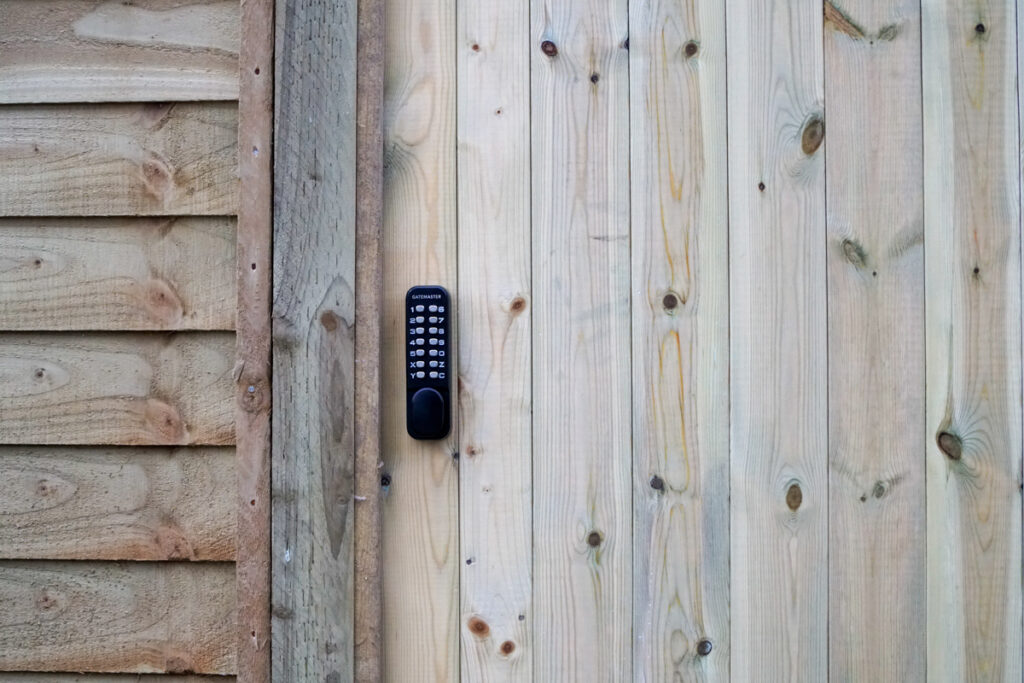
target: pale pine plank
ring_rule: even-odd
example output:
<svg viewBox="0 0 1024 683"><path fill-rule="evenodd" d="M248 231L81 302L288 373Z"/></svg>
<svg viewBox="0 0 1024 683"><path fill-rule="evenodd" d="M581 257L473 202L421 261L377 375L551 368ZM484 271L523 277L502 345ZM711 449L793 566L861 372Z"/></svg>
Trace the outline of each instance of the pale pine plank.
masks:
<svg viewBox="0 0 1024 683"><path fill-rule="evenodd" d="M1016 85L1015 2L1003 0L980 6L954 0L925 0L922 4L922 42L924 122L924 190L927 362L927 671L929 682L1022 680L1021 503L1021 394L1020 155Z"/></svg>
<svg viewBox="0 0 1024 683"><path fill-rule="evenodd" d="M731 565L731 677L739 681L822 681L827 679L828 546L826 264L823 92L822 4L816 0L754 0L728 4L728 76L730 237Z"/></svg>
<svg viewBox="0 0 1024 683"><path fill-rule="evenodd" d="M536 680L627 680L631 677L632 537L630 415L630 256L627 9L626 0L532 0L532 140L534 471L534 668Z"/></svg>
<svg viewBox="0 0 1024 683"><path fill-rule="evenodd" d="M230 102L194 104L156 104L48 106L13 106L0 109L0 214L7 216L135 215L234 215L238 206L237 106Z"/></svg>
<svg viewBox="0 0 1024 683"><path fill-rule="evenodd" d="M459 679L459 573L457 431L440 441L414 441L406 431L405 390L405 293L410 286L431 284L447 287L453 301L458 301L456 246L456 17L454 0L388 0L386 7L385 100L387 104L384 128L385 173L383 246L385 259L382 396L389 397L382 403L382 479L387 482L382 509L382 580L384 600L384 680L399 683L407 681L455 681ZM450 362L457 362L458 335L449 351ZM457 407L453 405L452 426L459 425ZM450 330L459 329L457 310ZM457 396L458 384L452 381L452 397Z"/></svg>
<svg viewBox="0 0 1024 683"><path fill-rule="evenodd" d="M234 621L234 566L228 563L198 564L16 562L2 561L0 569L0 653L0 670L104 672L234 673L235 659L232 625Z"/></svg>
<svg viewBox="0 0 1024 683"><path fill-rule="evenodd" d="M235 403L233 426L237 437L237 467L236 510L239 553L236 568L236 593L238 604L234 641L238 659L238 678L247 683L270 683L272 674L271 649L272 550L271 429L272 395L271 381L273 260L273 180L275 5L274 0L241 0L239 72L240 83L237 135L237 170L240 182L237 231L237 331L233 372Z"/></svg>
<svg viewBox="0 0 1024 683"><path fill-rule="evenodd" d="M232 334L219 333L46 335L0 334L0 444L113 444L138 445L230 444L235 440L231 376L234 354Z"/></svg>
<svg viewBox="0 0 1024 683"><path fill-rule="evenodd" d="M920 14L917 0L877 3L865 0L825 4L825 97L830 115L827 165L829 352L829 655L830 681L922 681L925 677L925 639L924 362L924 290L920 88Z"/></svg>
<svg viewBox="0 0 1024 683"><path fill-rule="evenodd" d="M631 168L634 503L633 530L633 642L634 681L726 681L729 676L729 626L728 233L726 119L725 2L689 5L661 0L630 1L630 104Z"/></svg>
<svg viewBox="0 0 1024 683"><path fill-rule="evenodd" d="M235 221L226 218L116 219L0 219L0 330L120 330L233 329L235 316Z"/></svg>
<svg viewBox="0 0 1024 683"><path fill-rule="evenodd" d="M232 498L226 494L235 488L234 452L230 449L115 449L0 447L0 557L7 559L233 560L235 556L235 518Z"/></svg>
<svg viewBox="0 0 1024 683"><path fill-rule="evenodd" d="M274 320L273 521L273 588L272 639L274 680L353 680L353 533L355 269L355 126L350 117L355 105L355 3L295 0L279 1L277 30L278 116L275 162Z"/></svg>
<svg viewBox="0 0 1024 683"><path fill-rule="evenodd" d="M529 4L525 2L459 3L458 45L459 297L460 504L462 676L463 681L531 681L533 672L532 610L531 343Z"/></svg>
<svg viewBox="0 0 1024 683"><path fill-rule="evenodd" d="M30 0L1 0L0 11L4 19L0 24L0 103L39 103L201 100L232 100L238 97L239 2L207 0L136 0L130 3L102 0L61 0L57 2Z"/></svg>

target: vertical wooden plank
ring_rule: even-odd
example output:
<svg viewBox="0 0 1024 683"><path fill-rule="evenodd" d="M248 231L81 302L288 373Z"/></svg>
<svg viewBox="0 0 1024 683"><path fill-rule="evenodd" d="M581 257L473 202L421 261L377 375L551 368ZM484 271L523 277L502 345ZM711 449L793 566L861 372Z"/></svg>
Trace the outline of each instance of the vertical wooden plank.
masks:
<svg viewBox="0 0 1024 683"><path fill-rule="evenodd" d="M1021 680L1021 321L1019 148L1016 86L1015 3L1009 0L978 4L954 0L923 0L922 7L927 368L927 672L930 681Z"/></svg>
<svg viewBox="0 0 1024 683"><path fill-rule="evenodd" d="M924 415L924 288L920 89L920 13L918 0L878 3L867 0L837 0L841 5L825 2L825 92L830 126L827 172L829 351L829 651L830 681L919 681L925 678L925 586Z"/></svg>
<svg viewBox="0 0 1024 683"><path fill-rule="evenodd" d="M466 681L531 680L533 663L531 631L532 611L531 367L530 150L530 51L529 4L524 2L463 2L458 4L458 165L459 257L460 507L462 676Z"/></svg>
<svg viewBox="0 0 1024 683"><path fill-rule="evenodd" d="M384 319L382 358L382 443L385 463L380 476L384 487L382 552L384 607L384 680L389 681L453 681L459 678L459 596L457 431L440 441L415 441L407 434L405 406L405 293L410 286L432 284L446 287L455 302L459 299L456 284L456 122L455 43L456 17L454 0L388 0L385 10L386 22L384 148L385 152L384 219ZM453 406L452 425L459 425ZM449 350L450 363L458 358Z"/></svg>
<svg viewBox="0 0 1024 683"><path fill-rule="evenodd" d="M238 554L236 568L237 602L237 673L241 680L258 683L270 680L270 533L271 529L270 454L271 253L273 236L272 215L273 211L272 178L274 9L273 0L241 0L240 94L238 139L240 194L237 229L238 310L236 328L237 361L232 375L236 383L237 408L236 412L238 492Z"/></svg>
<svg viewBox="0 0 1024 683"><path fill-rule="evenodd" d="M679 3L660 0L633 0L630 4L630 99L631 159L634 502L634 660L635 681L724 681L729 679L728 235L726 119L725 2Z"/></svg>
<svg viewBox="0 0 1024 683"><path fill-rule="evenodd" d="M381 568L381 495L379 464L381 460L381 374L380 370L383 312L383 149L385 0L357 0L357 95L356 176L356 302L354 414L356 507L354 519L354 680L358 683L377 683L383 676L383 626Z"/></svg>
<svg viewBox="0 0 1024 683"><path fill-rule="evenodd" d="M732 677L736 680L827 680L827 384L822 6L820 0L754 0L727 5L728 38L731 354L731 479Z"/></svg>
<svg viewBox="0 0 1024 683"><path fill-rule="evenodd" d="M534 671L536 680L627 680L631 678L631 515L629 165L627 1L535 0L531 1L533 287L534 505Z"/></svg>
<svg viewBox="0 0 1024 683"><path fill-rule="evenodd" d="M275 157L274 339L273 514L273 680L351 681L353 676L353 543L355 276L355 194L356 2L280 1L278 5L277 56L277 119Z"/></svg>

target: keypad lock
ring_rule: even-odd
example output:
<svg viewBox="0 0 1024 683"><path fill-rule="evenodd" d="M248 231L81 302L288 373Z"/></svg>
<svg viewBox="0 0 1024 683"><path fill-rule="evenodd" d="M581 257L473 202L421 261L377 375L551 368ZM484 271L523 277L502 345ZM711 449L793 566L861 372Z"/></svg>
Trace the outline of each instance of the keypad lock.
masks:
<svg viewBox="0 0 1024 683"><path fill-rule="evenodd" d="M407 429L410 436L416 439L441 439L448 435L450 428L450 378L453 371L451 352L451 312L448 292L441 286L415 286L407 292L405 301L406 341Z"/></svg>

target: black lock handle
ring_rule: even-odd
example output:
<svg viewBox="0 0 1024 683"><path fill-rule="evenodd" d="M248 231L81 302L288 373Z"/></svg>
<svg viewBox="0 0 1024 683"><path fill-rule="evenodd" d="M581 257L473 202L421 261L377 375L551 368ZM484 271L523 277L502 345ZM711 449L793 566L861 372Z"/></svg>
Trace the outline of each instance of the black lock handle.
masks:
<svg viewBox="0 0 1024 683"><path fill-rule="evenodd" d="M453 371L451 351L451 310L448 292L441 286L415 286L407 292L405 301L406 335L407 429L410 436L416 439L440 439L446 437L450 430L450 378Z"/></svg>

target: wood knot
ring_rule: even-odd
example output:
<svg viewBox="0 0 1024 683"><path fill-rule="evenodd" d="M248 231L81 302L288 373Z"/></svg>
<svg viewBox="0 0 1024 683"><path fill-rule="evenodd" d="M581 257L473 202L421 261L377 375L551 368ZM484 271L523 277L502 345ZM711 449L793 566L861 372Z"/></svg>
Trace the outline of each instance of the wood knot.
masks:
<svg viewBox="0 0 1024 683"><path fill-rule="evenodd" d="M590 79L591 83L595 84L599 82L600 78L599 74L595 73L591 73Z"/></svg>
<svg viewBox="0 0 1024 683"><path fill-rule="evenodd" d="M663 296L662 303L663 308L667 311L670 312L677 308L680 303L680 297L674 292L670 291Z"/></svg>
<svg viewBox="0 0 1024 683"><path fill-rule="evenodd" d="M763 182L759 182L757 186L757 187L760 192L764 192L766 188L765 184Z"/></svg>
<svg viewBox="0 0 1024 683"><path fill-rule="evenodd" d="M818 115L813 115L808 121L804 127L801 140L801 146L804 154L809 156L815 153L819 148L823 141L825 129L823 119Z"/></svg>
<svg viewBox="0 0 1024 683"><path fill-rule="evenodd" d="M845 258L850 264L858 268L863 268L866 264L867 255L863 247L856 242L850 239L844 239L842 242L842 248Z"/></svg>
<svg viewBox="0 0 1024 683"><path fill-rule="evenodd" d="M709 655L713 651L713 646L710 640L705 638L698 641L697 646L697 652L700 656L705 657Z"/></svg>
<svg viewBox="0 0 1024 683"><path fill-rule="evenodd" d="M472 616L468 622L468 627L471 633L472 633L477 637L482 639L488 637L490 633L489 625L484 620L476 616Z"/></svg>
<svg viewBox="0 0 1024 683"><path fill-rule="evenodd" d="M391 486L392 480L391 476L386 473L381 475L380 484L382 488L387 488Z"/></svg>
<svg viewBox="0 0 1024 683"><path fill-rule="evenodd" d="M517 315L524 311L526 307L526 300L520 296L516 296L510 303L510 310L513 314Z"/></svg>
<svg viewBox="0 0 1024 683"><path fill-rule="evenodd" d="M470 458L474 457L480 453L482 449L474 445L470 444L465 448L466 455Z"/></svg>
<svg viewBox="0 0 1024 683"><path fill-rule="evenodd" d="M982 23L978 23L975 27L975 32L980 35L986 33L986 28L984 24Z"/></svg>
<svg viewBox="0 0 1024 683"><path fill-rule="evenodd" d="M510 640L507 640L502 643L500 647L500 651L503 656L510 656L514 652L515 648L514 642Z"/></svg>
<svg viewBox="0 0 1024 683"><path fill-rule="evenodd" d="M790 510L795 512L799 509L802 503L802 491L798 483L794 483L789 486L786 495L786 503Z"/></svg>
<svg viewBox="0 0 1024 683"><path fill-rule="evenodd" d="M936 440L939 448L950 460L959 461L962 456L962 440L958 435L945 431L938 433Z"/></svg>
<svg viewBox="0 0 1024 683"><path fill-rule="evenodd" d="M480 52L480 47L478 43L473 43L471 47L472 51L476 52Z"/></svg>
<svg viewBox="0 0 1024 683"><path fill-rule="evenodd" d="M699 48L698 44L695 40L690 40L685 44L684 49L684 53L687 58L692 58L698 54Z"/></svg>
<svg viewBox="0 0 1024 683"><path fill-rule="evenodd" d="M157 399L147 399L144 411L144 419L153 443L166 444L182 444L188 442L189 437L186 427L177 410L172 406Z"/></svg>
<svg viewBox="0 0 1024 683"><path fill-rule="evenodd" d="M887 492L887 488L884 482L880 481L875 483L872 491L872 495L877 499L881 499Z"/></svg>
<svg viewBox="0 0 1024 683"><path fill-rule="evenodd" d="M659 492L664 490L664 482L662 478L657 475L653 475L650 480L650 484L651 488Z"/></svg>
<svg viewBox="0 0 1024 683"><path fill-rule="evenodd" d="M332 311L328 310L323 312L320 317L320 322L323 328L332 332L338 328L340 318Z"/></svg>
<svg viewBox="0 0 1024 683"><path fill-rule="evenodd" d="M591 547L598 547L602 542L603 538L600 532L595 530L590 532L587 537L587 544Z"/></svg>
<svg viewBox="0 0 1024 683"><path fill-rule="evenodd" d="M545 55L549 57L555 57L558 53L558 49L554 42L549 40L546 40L541 43L541 50Z"/></svg>

